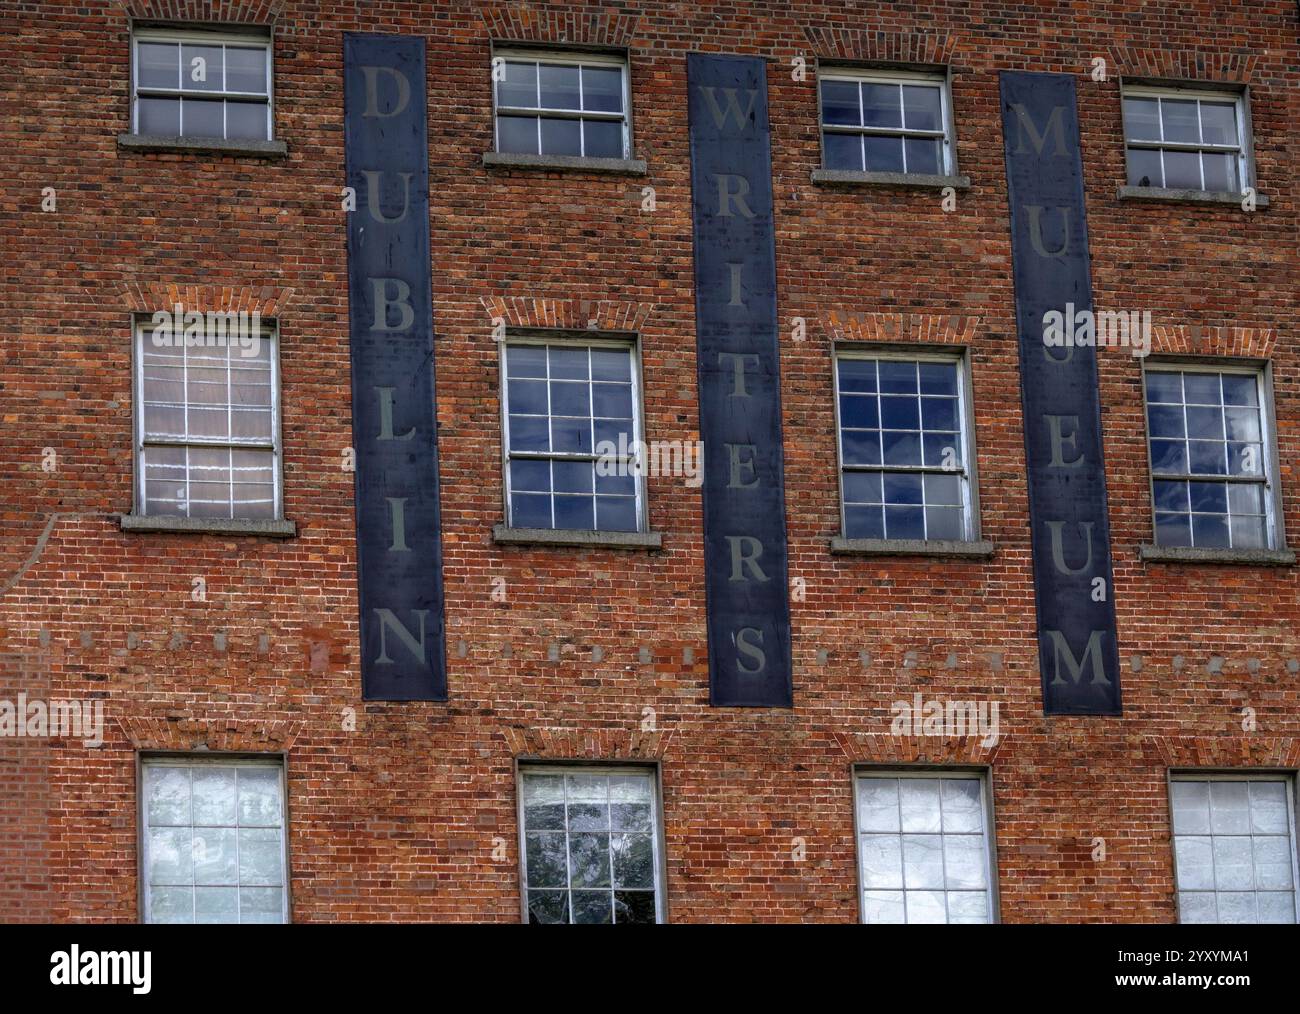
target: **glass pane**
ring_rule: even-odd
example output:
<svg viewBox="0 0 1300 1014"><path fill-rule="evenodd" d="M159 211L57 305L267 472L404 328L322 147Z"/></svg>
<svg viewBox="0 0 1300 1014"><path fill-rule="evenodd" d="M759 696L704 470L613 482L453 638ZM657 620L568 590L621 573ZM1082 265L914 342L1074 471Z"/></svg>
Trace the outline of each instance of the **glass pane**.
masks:
<svg viewBox="0 0 1300 1014"><path fill-rule="evenodd" d="M821 84L822 117L823 123L835 125L860 125L859 92L858 82L823 78Z"/></svg>
<svg viewBox="0 0 1300 1014"><path fill-rule="evenodd" d="M864 122L866 126L901 128L902 124L900 87L895 84L865 83L861 84L862 94Z"/></svg>
<svg viewBox="0 0 1300 1014"><path fill-rule="evenodd" d="M529 923L548 924L562 924L568 922L568 892L559 890L539 891L529 889L528 894L528 919Z"/></svg>
<svg viewBox="0 0 1300 1014"><path fill-rule="evenodd" d="M860 778L858 784L859 828L863 831L896 832L900 830L900 822L898 806L898 784L895 778Z"/></svg>
<svg viewBox="0 0 1300 1014"><path fill-rule="evenodd" d="M577 110L581 108L579 86L579 67L571 65L541 64L538 71L538 76L540 91L540 104L543 108Z"/></svg>
<svg viewBox="0 0 1300 1014"><path fill-rule="evenodd" d="M986 866L982 836L975 835L948 835L943 837L943 865L946 887L962 889L984 888L987 883Z"/></svg>
<svg viewBox="0 0 1300 1014"><path fill-rule="evenodd" d="M866 539L883 539L885 535L883 512L883 507L867 507L845 506L845 534L847 538Z"/></svg>
<svg viewBox="0 0 1300 1014"><path fill-rule="evenodd" d="M238 885L240 878L239 864L240 859L236 830L232 828L196 828L193 833L193 866L195 883L205 885Z"/></svg>
<svg viewBox="0 0 1300 1014"><path fill-rule="evenodd" d="M509 428L509 446L511 451L520 452L533 452L549 450L549 424L546 417L528 416L510 414L508 422Z"/></svg>
<svg viewBox="0 0 1300 1014"><path fill-rule="evenodd" d="M205 100L186 98L182 100L182 135L189 137L224 138L224 103L219 100Z"/></svg>
<svg viewBox="0 0 1300 1014"><path fill-rule="evenodd" d="M283 906L284 902L283 887L240 887L240 911L242 923L281 923L284 919Z"/></svg>
<svg viewBox="0 0 1300 1014"><path fill-rule="evenodd" d="M187 886L173 886L169 887L152 887L149 891L150 904L149 921L153 923L175 924L180 923L192 923L194 919L194 890Z"/></svg>
<svg viewBox="0 0 1300 1014"><path fill-rule="evenodd" d="M1178 836L1175 840L1175 854L1179 887L1185 890L1214 890L1214 863L1210 837L1198 837Z"/></svg>
<svg viewBox="0 0 1300 1014"><path fill-rule="evenodd" d="M1238 135L1236 121L1236 103L1202 101L1200 107L1203 143L1233 145L1238 144Z"/></svg>
<svg viewBox="0 0 1300 1014"><path fill-rule="evenodd" d="M1239 190L1236 177L1236 157L1225 153L1207 153L1202 153L1204 181L1204 189L1208 191L1225 192L1235 192Z"/></svg>
<svg viewBox="0 0 1300 1014"><path fill-rule="evenodd" d="M623 125L622 121L584 120L582 126L584 135L583 142L584 146L583 153L585 157L621 158L624 156Z"/></svg>
<svg viewBox="0 0 1300 1014"><path fill-rule="evenodd" d="M948 894L949 923L960 924L983 924L989 921L987 893L980 891L963 891Z"/></svg>
<svg viewBox="0 0 1300 1014"><path fill-rule="evenodd" d="M1146 389L1148 402L1181 403L1183 398L1182 389L1182 375L1178 373L1147 371L1146 376Z"/></svg>
<svg viewBox="0 0 1300 1014"><path fill-rule="evenodd" d="M1249 784L1244 781L1214 781L1209 784L1210 796L1211 832L1216 835L1249 833Z"/></svg>
<svg viewBox="0 0 1300 1014"><path fill-rule="evenodd" d="M1179 892L1179 921L1188 924L1208 924L1217 922L1217 913L1215 895L1209 892Z"/></svg>
<svg viewBox="0 0 1300 1014"><path fill-rule="evenodd" d="M596 498L596 518L595 529L601 531L636 531L638 527L636 512L636 500L632 497L622 497L600 496Z"/></svg>
<svg viewBox="0 0 1300 1014"><path fill-rule="evenodd" d="M944 884L944 865L943 840L940 835L902 835L904 881L906 888L942 888Z"/></svg>
<svg viewBox="0 0 1300 1014"><path fill-rule="evenodd" d="M187 827L166 827L149 829L148 855L149 861L148 875L150 884L189 884L193 882L193 854L192 831Z"/></svg>
<svg viewBox="0 0 1300 1014"><path fill-rule="evenodd" d="M1163 186L1162 169L1159 150L1131 148L1128 151L1128 185L1133 186L1158 188Z"/></svg>
<svg viewBox="0 0 1300 1014"><path fill-rule="evenodd" d="M861 135L854 134L824 133L824 167L830 169L852 171L862 171L864 166Z"/></svg>
<svg viewBox="0 0 1300 1014"><path fill-rule="evenodd" d="M1215 515L1194 515L1192 517L1192 537L1194 546L1210 548L1229 548L1230 540L1226 518Z"/></svg>
<svg viewBox="0 0 1300 1014"><path fill-rule="evenodd" d="M942 129L941 97L941 89L934 86L903 85L902 90L902 98L904 113L904 126L909 130L932 130L937 131Z"/></svg>
<svg viewBox="0 0 1300 1014"><path fill-rule="evenodd" d="M545 154L578 156L582 154L581 145L581 124L579 120L542 118L541 123L541 153Z"/></svg>
<svg viewBox="0 0 1300 1014"><path fill-rule="evenodd" d="M1225 404L1239 406L1258 406L1257 380L1254 375L1222 374L1221 379L1223 396Z"/></svg>
<svg viewBox="0 0 1300 1014"><path fill-rule="evenodd" d="M625 350L593 348L590 353L592 379L599 381L631 381L631 353Z"/></svg>
<svg viewBox="0 0 1300 1014"><path fill-rule="evenodd" d="M538 121L536 117L528 117L499 115L497 119L497 137L498 151L505 153L539 154Z"/></svg>
<svg viewBox="0 0 1300 1014"><path fill-rule="evenodd" d="M619 924L652 924L656 922L655 897L652 891L637 890L639 891L614 891L614 906L615 922Z"/></svg>
<svg viewBox="0 0 1300 1014"><path fill-rule="evenodd" d="M906 779L900 779L900 806L903 832L938 832L940 828L940 782L936 779Z"/></svg>
<svg viewBox="0 0 1300 1014"><path fill-rule="evenodd" d="M530 888L545 887L567 888L566 839L564 833L529 833L525 835L527 884Z"/></svg>
<svg viewBox="0 0 1300 1014"><path fill-rule="evenodd" d="M628 888L654 888L653 851L650 834L613 834L610 840L613 861L613 879L615 887Z"/></svg>
<svg viewBox="0 0 1300 1014"><path fill-rule="evenodd" d="M556 529L589 531L595 530L594 509L593 499L589 496L576 496L556 495L554 499L554 524Z"/></svg>
<svg viewBox="0 0 1300 1014"><path fill-rule="evenodd" d="M610 887L609 833L583 832L569 834L569 862L570 881L573 887Z"/></svg>
<svg viewBox="0 0 1300 1014"><path fill-rule="evenodd" d="M497 82L497 105L502 106L524 107L531 108L537 106L537 64L532 62L505 61L503 79ZM515 150L502 148L501 150Z"/></svg>
<svg viewBox="0 0 1300 1014"><path fill-rule="evenodd" d="M226 101L226 137L230 139L250 139L265 140L269 138L267 107L264 103Z"/></svg>
<svg viewBox="0 0 1300 1014"><path fill-rule="evenodd" d="M1253 837L1255 885L1258 890L1289 890L1293 887L1291 843L1289 837L1285 835Z"/></svg>
<svg viewBox="0 0 1300 1014"><path fill-rule="evenodd" d="M877 363L873 360L863 360L844 358L837 362L839 386L841 392L875 392L877 388Z"/></svg>
<svg viewBox="0 0 1300 1014"><path fill-rule="evenodd" d="M972 777L963 779L942 779L942 819L943 831L947 833L971 833L983 831L983 810L981 800L980 782Z"/></svg>
<svg viewBox="0 0 1300 1014"><path fill-rule="evenodd" d="M612 895L610 891L575 890L571 894L574 924L612 924Z"/></svg>
<svg viewBox="0 0 1300 1014"><path fill-rule="evenodd" d="M860 850L863 887L868 888L901 888L903 884L901 837L893 834L864 834L860 840Z"/></svg>
<svg viewBox="0 0 1300 1014"><path fill-rule="evenodd" d="M198 825L234 825L236 821L236 780L234 768L215 767L204 765L193 769L193 824Z"/></svg>
<svg viewBox="0 0 1300 1014"><path fill-rule="evenodd" d="M232 92L250 92L264 94L268 93L266 67L268 50L262 47L249 47L227 46L225 52L226 90Z"/></svg>
<svg viewBox="0 0 1300 1014"><path fill-rule="evenodd" d="M865 170L875 172L904 172L903 138L880 135L866 135L863 139L865 151Z"/></svg>
<svg viewBox="0 0 1300 1014"><path fill-rule="evenodd" d="M186 43L181 48L182 88L187 91L206 91L219 92L223 90L224 60L222 46L197 45Z"/></svg>
<svg viewBox="0 0 1300 1014"><path fill-rule="evenodd" d="M282 843L279 828L243 828L238 831L239 851L239 880L242 885L279 885L284 880Z"/></svg>
<svg viewBox="0 0 1300 1014"><path fill-rule="evenodd" d="M136 88L179 88L180 82L179 44L174 43L150 42L138 42L137 47Z"/></svg>
<svg viewBox="0 0 1300 1014"><path fill-rule="evenodd" d="M152 826L189 824L191 817L191 797L190 772L187 768L155 765L147 768L147 811L148 823Z"/></svg>
<svg viewBox="0 0 1300 1014"><path fill-rule="evenodd" d="M1196 143L1200 141L1197 105L1196 100L1166 99L1161 100L1162 115L1164 129L1163 140L1181 143Z"/></svg>
<svg viewBox="0 0 1300 1014"><path fill-rule="evenodd" d="M1155 530L1157 544L1164 546L1192 546L1190 519L1189 515L1157 513L1155 517Z"/></svg>
<svg viewBox="0 0 1300 1014"><path fill-rule="evenodd" d="M201 924L233 924L239 922L239 892L237 886L221 887L205 886L194 889L194 922Z"/></svg>
<svg viewBox="0 0 1300 1014"><path fill-rule="evenodd" d="M906 891L907 919L908 923L930 924L946 922L945 897L943 891Z"/></svg>
<svg viewBox="0 0 1300 1014"><path fill-rule="evenodd" d="M903 894L901 891L864 891L863 907L864 919L868 924L900 924L906 922Z"/></svg>
<svg viewBox="0 0 1300 1014"><path fill-rule="evenodd" d="M512 527L521 528L552 528L551 497L525 494L512 494L510 502L510 522Z"/></svg>
<svg viewBox="0 0 1300 1014"><path fill-rule="evenodd" d="M581 73L582 79L583 109L605 112L622 112L623 106L622 69L614 67L605 67L584 66Z"/></svg>
<svg viewBox="0 0 1300 1014"><path fill-rule="evenodd" d="M1288 782L1280 781L1255 781L1250 783L1251 831L1257 834L1289 834L1287 799Z"/></svg>
<svg viewBox="0 0 1300 1014"><path fill-rule="evenodd" d="M906 172L914 174L928 174L935 175L941 172L940 140L935 139L907 138L905 142Z"/></svg>
<svg viewBox="0 0 1300 1014"><path fill-rule="evenodd" d="M142 135L165 136L180 136L180 99L140 98L138 102L138 121L137 132Z"/></svg>
<svg viewBox="0 0 1300 1014"><path fill-rule="evenodd" d="M589 358L588 349L580 347L548 346L548 354L550 375L552 379L578 379L585 380L589 378Z"/></svg>
<svg viewBox="0 0 1300 1014"><path fill-rule="evenodd" d="M1125 98L1123 105L1126 132L1129 139L1155 141L1160 140L1158 109L1157 100L1153 98Z"/></svg>
<svg viewBox="0 0 1300 1014"><path fill-rule="evenodd" d="M1165 176L1164 186L1171 189L1202 189L1202 183L1199 154L1195 152L1165 150L1163 153Z"/></svg>
<svg viewBox="0 0 1300 1014"><path fill-rule="evenodd" d="M279 826L281 822L280 770L276 768L243 767L238 770L239 823L243 826Z"/></svg>

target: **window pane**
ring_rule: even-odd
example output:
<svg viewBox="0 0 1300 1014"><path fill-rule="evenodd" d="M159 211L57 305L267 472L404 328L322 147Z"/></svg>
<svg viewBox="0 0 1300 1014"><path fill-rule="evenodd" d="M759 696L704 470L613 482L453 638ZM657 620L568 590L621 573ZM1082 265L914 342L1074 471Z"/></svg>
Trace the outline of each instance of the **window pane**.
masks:
<svg viewBox="0 0 1300 1014"><path fill-rule="evenodd" d="M497 105L502 106L523 107L532 108L537 106L537 65L533 62L505 61L503 79L497 82ZM501 150L516 150L503 148Z"/></svg>
<svg viewBox="0 0 1300 1014"><path fill-rule="evenodd" d="M939 174L941 170L941 162L940 143L939 139L907 138L905 142L906 172L917 174Z"/></svg>
<svg viewBox="0 0 1300 1014"><path fill-rule="evenodd" d="M182 88L187 91L204 91L219 92L223 90L224 59L222 46L198 45L186 43L181 46L181 58Z"/></svg>
<svg viewBox="0 0 1300 1014"><path fill-rule="evenodd" d="M825 168L852 171L862 171L864 166L863 160L862 137L857 134L826 133L823 135Z"/></svg>
<svg viewBox="0 0 1300 1014"><path fill-rule="evenodd" d="M591 157L621 158L625 155L623 139L623 121L583 120L582 125L584 140L584 156Z"/></svg>
<svg viewBox="0 0 1300 1014"><path fill-rule="evenodd" d="M1163 187L1163 176L1159 150L1131 148L1128 152L1128 184L1132 186L1153 187Z"/></svg>
<svg viewBox="0 0 1300 1014"><path fill-rule="evenodd" d="M1238 135L1236 121L1236 104L1231 102L1220 102L1202 101L1200 107L1202 134L1203 142L1209 144L1229 144L1234 145L1238 143Z"/></svg>
<svg viewBox="0 0 1300 1014"><path fill-rule="evenodd" d="M1157 100L1153 98L1124 98L1123 108L1126 132L1129 139L1156 141L1160 140L1158 108Z"/></svg>
<svg viewBox="0 0 1300 1014"><path fill-rule="evenodd" d="M1200 156L1196 152L1165 150L1163 154L1165 176L1164 186L1171 189L1202 189L1202 182L1200 166Z"/></svg>
<svg viewBox="0 0 1300 1014"><path fill-rule="evenodd" d="M230 139L250 139L269 140L267 106L257 102L246 102L226 101L226 136Z"/></svg>
<svg viewBox="0 0 1300 1014"><path fill-rule="evenodd" d="M140 98L138 102L138 133L146 135L165 136L180 136L180 99Z"/></svg>
<svg viewBox="0 0 1300 1014"><path fill-rule="evenodd" d="M859 92L858 82L823 78L821 84L822 118L824 123L836 125L860 125Z"/></svg>
<svg viewBox="0 0 1300 1014"><path fill-rule="evenodd" d="M1202 158L1205 191L1238 192L1236 176L1236 157L1225 153L1204 152Z"/></svg>
<svg viewBox="0 0 1300 1014"><path fill-rule="evenodd" d="M1161 108L1164 131L1163 140L1181 143L1196 143L1200 141L1197 105L1196 100L1168 99L1161 99Z"/></svg>
<svg viewBox="0 0 1300 1014"><path fill-rule="evenodd" d="M902 128L902 116L900 87L895 84L864 83L861 84L864 117L863 121L866 126L897 128Z"/></svg>
<svg viewBox="0 0 1300 1014"><path fill-rule="evenodd" d="M233 92L250 92L266 94L268 90L266 69L268 49L250 47L226 46L225 55L226 90Z"/></svg>
<svg viewBox="0 0 1300 1014"><path fill-rule="evenodd" d="M169 88L174 89L180 86L180 66L179 45L175 43L149 42L137 42L137 79L136 84L138 88Z"/></svg>
<svg viewBox="0 0 1300 1014"><path fill-rule="evenodd" d="M527 117L502 115L497 117L497 135L498 151L505 153L539 154L538 119L534 117Z"/></svg>
<svg viewBox="0 0 1300 1014"><path fill-rule="evenodd" d="M571 65L543 64L538 67L538 77L540 92L540 104L543 108L576 110L581 109L579 75L579 67Z"/></svg>
<svg viewBox="0 0 1300 1014"><path fill-rule="evenodd" d="M181 103L182 136L190 137L224 138L224 103L219 100L205 100L186 98Z"/></svg>
<svg viewBox="0 0 1300 1014"><path fill-rule="evenodd" d="M584 66L581 73L582 85L583 109L604 112L621 112L623 108L623 95L622 72L621 68L607 67Z"/></svg>
<svg viewBox="0 0 1300 1014"><path fill-rule="evenodd" d="M909 130L931 130L936 131L942 129L941 92L940 87L904 85L902 89L902 98L904 114L904 126Z"/></svg>
<svg viewBox="0 0 1300 1014"><path fill-rule="evenodd" d="M865 135L863 139L865 150L865 170L875 172L904 172L903 149L903 138L879 135Z"/></svg>
<svg viewBox="0 0 1300 1014"><path fill-rule="evenodd" d="M541 118L541 154L582 156L582 125L580 120Z"/></svg>

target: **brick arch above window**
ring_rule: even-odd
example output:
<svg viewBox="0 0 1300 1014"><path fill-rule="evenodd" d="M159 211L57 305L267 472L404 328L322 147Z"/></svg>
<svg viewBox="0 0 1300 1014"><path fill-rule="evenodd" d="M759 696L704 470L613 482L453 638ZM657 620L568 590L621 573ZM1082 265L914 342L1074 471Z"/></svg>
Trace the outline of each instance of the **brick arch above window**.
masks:
<svg viewBox="0 0 1300 1014"><path fill-rule="evenodd" d="M638 761L662 759L666 754L673 735L672 731L641 731L637 729L564 729L525 727L508 727L504 731L507 746L512 757L546 760Z"/></svg>
<svg viewBox="0 0 1300 1014"><path fill-rule="evenodd" d="M133 18L140 19L199 24L210 23L267 26L276 20L286 6L287 0L119 0L118 6Z"/></svg>
<svg viewBox="0 0 1300 1014"><path fill-rule="evenodd" d="M1266 360L1272 359L1278 334L1274 328L1206 327L1195 325L1155 325L1152 329L1152 353L1187 355L1204 355Z"/></svg>
<svg viewBox="0 0 1300 1014"><path fill-rule="evenodd" d="M275 720L251 722L226 715L169 714L137 714L118 717L118 724L135 750L149 752L191 752L196 750L220 753L248 753L269 754L286 752L291 748L302 730L304 724L298 720Z"/></svg>
<svg viewBox="0 0 1300 1014"><path fill-rule="evenodd" d="M1112 76L1122 75L1131 77L1224 83L1249 83L1259 58L1257 54L1227 53L1219 51L1152 49L1133 47L1111 47L1110 54L1113 65L1110 72Z"/></svg>
<svg viewBox="0 0 1300 1014"><path fill-rule="evenodd" d="M492 321L502 320L508 328L541 328L635 332L642 330L657 305L647 302L628 302L611 300L561 299L498 296L481 298L482 305Z"/></svg>
<svg viewBox="0 0 1300 1014"><path fill-rule="evenodd" d="M149 313L162 309L170 310L179 303L186 311L207 312L258 312L264 317L275 317L282 314L294 296L294 288L266 285L219 286L198 284L187 285L159 282L130 282L122 284L119 294L122 304L132 312Z"/></svg>
<svg viewBox="0 0 1300 1014"><path fill-rule="evenodd" d="M866 313L832 310L823 318L823 325L830 338L839 341L872 341L917 344L941 344L964 345L972 341L979 327L979 318L945 314L899 313L870 312Z"/></svg>
<svg viewBox="0 0 1300 1014"><path fill-rule="evenodd" d="M949 63L957 46L957 37L949 33L908 33L853 30L819 26L804 28L804 35L816 56L825 59L872 63L880 62L942 66Z"/></svg>
<svg viewBox="0 0 1300 1014"><path fill-rule="evenodd" d="M538 44L566 44L596 46L626 47L631 44L640 16L622 10L592 6L551 8L526 3L488 4L479 9L493 41Z"/></svg>

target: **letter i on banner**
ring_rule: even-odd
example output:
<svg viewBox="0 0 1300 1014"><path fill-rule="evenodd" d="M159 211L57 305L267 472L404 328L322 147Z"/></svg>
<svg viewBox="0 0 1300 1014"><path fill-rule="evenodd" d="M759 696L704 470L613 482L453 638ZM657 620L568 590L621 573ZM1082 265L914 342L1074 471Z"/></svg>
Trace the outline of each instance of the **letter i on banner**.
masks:
<svg viewBox="0 0 1300 1014"><path fill-rule="evenodd" d="M765 64L758 58L692 53L687 57L696 301L700 430L705 450L703 483L705 567L711 703L716 706L793 707L777 322L775 251Z"/></svg>
<svg viewBox="0 0 1300 1014"><path fill-rule="evenodd" d="M346 183L362 198L348 215L348 272L362 684L366 700L446 700L445 633L438 474L428 197L428 164L425 89L425 44L422 38L346 33L344 39Z"/></svg>
<svg viewBox="0 0 1300 1014"><path fill-rule="evenodd" d="M1046 715L1116 715L1122 710L1095 345L1046 342L1045 320L1075 320L1076 309L1092 313L1090 265L1074 80L1063 74L1001 72L1000 83L1021 378L1043 709Z"/></svg>

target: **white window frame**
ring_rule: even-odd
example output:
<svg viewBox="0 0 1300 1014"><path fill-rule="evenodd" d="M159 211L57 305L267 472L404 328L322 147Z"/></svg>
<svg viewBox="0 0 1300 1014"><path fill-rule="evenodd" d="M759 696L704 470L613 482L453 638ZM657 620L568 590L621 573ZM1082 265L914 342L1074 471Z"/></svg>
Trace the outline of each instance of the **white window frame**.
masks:
<svg viewBox="0 0 1300 1014"><path fill-rule="evenodd" d="M977 479L975 468L974 428L969 357L964 349L947 352L924 349L909 350L892 347L873 348L859 345L841 345L833 350L833 388L837 461L837 481L839 500L841 537L847 537L847 516L844 492L844 471L872 471L920 474L958 475L961 492L964 533L960 541L971 542L980 538ZM956 471L927 466L845 465L843 451L843 433L841 415L841 394L839 386L839 363L840 359L879 360L950 363L956 366L958 382L958 422L962 444L961 469Z"/></svg>
<svg viewBox="0 0 1300 1014"><path fill-rule="evenodd" d="M147 515L145 460L148 447L203 447L272 450L274 489L274 517L260 520L283 520L283 458L281 432L280 353L280 330L277 319L262 320L261 340L272 343L269 355L271 375L271 443L249 439L193 440L145 440L144 417L144 344L153 325L149 315L138 315L134 317L133 360L134 437L133 459L135 482L134 508L136 516L167 517L187 517L191 515ZM215 523L233 519L211 518L197 518ZM189 467L187 463L187 489L189 481Z"/></svg>
<svg viewBox="0 0 1300 1014"><path fill-rule="evenodd" d="M630 61L625 55L577 50L554 50L530 48L504 48L492 50L492 60L518 61L567 66L589 65L619 68L621 72L623 112L619 113L577 110L563 110L546 107L502 106L497 103L498 83L493 75L491 82L493 109L493 151L500 153L499 126L499 115L533 116L538 118L538 151L541 152L540 135L540 119L585 119L622 123L622 160L631 158L632 132L632 113L630 79ZM580 134L585 151L585 131ZM608 156L588 156L584 154L576 157L591 158Z"/></svg>
<svg viewBox="0 0 1300 1014"><path fill-rule="evenodd" d="M137 756L137 766L139 847L139 885L140 923L166 925L151 922L149 916L151 909L151 890L149 870L149 832L147 786L147 769L153 767L257 767L278 769L280 781L282 865L284 880L282 894L282 924L291 923L291 892L292 878L289 860L289 834L290 820L285 758L281 755L157 754Z"/></svg>
<svg viewBox="0 0 1300 1014"><path fill-rule="evenodd" d="M628 351L631 361L631 387L634 438L644 446L644 414L642 402L642 372L639 340L634 336L585 335L562 332L552 335L532 331L508 334L499 344L501 349L499 362L502 465L504 501L503 514L507 528L514 528L510 479L511 459L579 461L600 459L593 446L591 454L572 452L510 452L507 348L511 346L528 345L562 345L577 348L610 348ZM635 476L637 527L635 532L646 533L649 528L646 475ZM551 419L548 375L548 420ZM576 529L547 529L557 531L585 531ZM592 531L616 531L603 529L592 529ZM554 522L554 508L552 504L552 522Z"/></svg>
<svg viewBox="0 0 1300 1014"><path fill-rule="evenodd" d="M274 97L273 40L269 32L244 33L215 30L152 28L139 27L131 31L131 134L139 134L139 99L143 97L178 98L182 100L179 123L180 136L200 140L230 140L236 142L247 139L226 139L225 105L223 101L223 134L221 138L213 138L206 135L188 135L184 133L184 99L234 99L265 100L266 116L266 139L274 140ZM225 47L231 45L240 48L264 48L267 94L224 91L224 59L222 90L205 91L162 88L142 88L139 84L138 58L140 42L187 43Z"/></svg>
<svg viewBox="0 0 1300 1014"><path fill-rule="evenodd" d="M861 838L863 834L877 833L863 830L860 825L858 786L861 780L870 778L885 779L921 779L976 780L980 786L984 828L982 836L984 846L989 914L988 924L1000 923L1000 907L996 844L996 826L990 772L986 769L958 768L907 767L885 768L858 766L853 771L852 786L855 874L859 923L867 924L864 900L865 887L863 883ZM904 923L896 925L918 925L922 924ZM943 894L950 893L945 886Z"/></svg>
<svg viewBox="0 0 1300 1014"><path fill-rule="evenodd" d="M1237 178L1241 190L1254 185L1252 152L1253 140L1248 113L1246 92L1242 91L1227 91L1165 86L1125 85L1121 87L1121 109L1124 136L1126 184L1128 175L1129 153L1134 148L1161 152L1162 177L1159 188L1170 189L1165 182L1163 151L1171 151L1226 153L1236 153ZM1130 98L1153 99L1202 100L1216 102L1230 102L1234 104L1238 137L1238 145L1228 145L1137 139L1131 137L1125 100ZM1201 176L1201 191L1206 192L1203 161L1198 160ZM1159 125L1163 136L1163 111L1159 112ZM1198 125L1201 113L1198 101Z"/></svg>
<svg viewBox="0 0 1300 1014"><path fill-rule="evenodd" d="M1173 782L1252 781L1276 781L1285 784L1288 810L1288 831L1292 869L1292 892L1296 910L1296 925L1300 925L1300 845L1296 835L1297 778L1294 771L1202 771L1188 769L1169 771L1167 777L1167 795L1169 810L1170 848L1174 885L1174 899L1179 923L1187 925L1205 925L1198 923L1183 923L1177 854L1177 836L1173 823ZM1188 893L1213 893L1216 897L1220 893L1216 887L1213 891ZM1215 921L1215 925L1232 925ZM1191 837L1205 837L1208 835L1191 835ZM1255 838L1253 834L1241 837ZM1259 894L1258 889L1249 893Z"/></svg>
<svg viewBox="0 0 1300 1014"><path fill-rule="evenodd" d="M834 133L899 137L936 138L941 141L939 175L950 176L956 174L956 158L953 131L954 120L949 76L942 72L854 68L841 65L823 65L818 68L817 108L822 167L827 169L825 155L825 133ZM940 93L941 131L932 131L885 127L828 124L824 122L821 81L836 80L896 85L925 84L938 87ZM904 175L932 175L911 173L906 168L906 146L904 145ZM856 171L875 172L879 170L864 169Z"/></svg>
<svg viewBox="0 0 1300 1014"><path fill-rule="evenodd" d="M1284 548L1284 529L1279 484L1276 477L1279 473L1273 414L1271 374L1269 364L1258 365L1231 361L1220 363L1159 358L1144 361L1142 373L1143 414L1148 466L1148 487L1153 544L1159 545L1155 526L1156 504L1154 485L1157 480L1174 481L1244 483L1262 486L1265 511L1266 549L1272 550ZM1146 376L1152 373L1217 373L1255 377L1260 416L1263 481L1230 475L1216 476L1168 473L1157 473L1154 468Z"/></svg>
<svg viewBox="0 0 1300 1014"><path fill-rule="evenodd" d="M602 762L558 764L541 761L519 761L515 769L516 805L518 836L521 922L529 924L526 832L523 781L527 774L568 775L632 775L648 778L651 783L651 831L656 920L660 924L667 922L666 885L667 881L661 782L659 765L639 765L614 762ZM566 857L568 841L567 815L566 811Z"/></svg>

